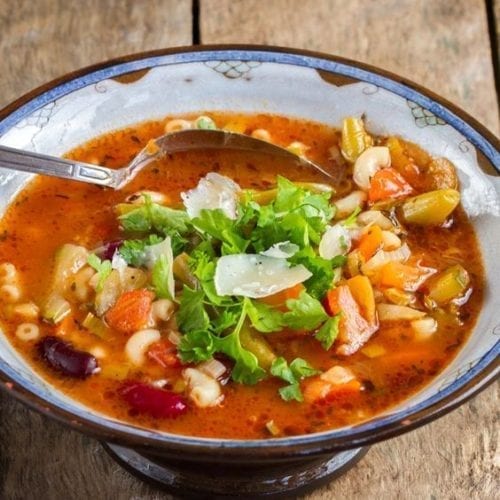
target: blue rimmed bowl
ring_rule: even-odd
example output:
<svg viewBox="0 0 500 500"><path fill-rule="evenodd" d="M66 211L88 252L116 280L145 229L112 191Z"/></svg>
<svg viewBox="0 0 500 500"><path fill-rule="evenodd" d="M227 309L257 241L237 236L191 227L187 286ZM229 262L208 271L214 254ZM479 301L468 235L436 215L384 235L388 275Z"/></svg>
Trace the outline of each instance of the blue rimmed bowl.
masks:
<svg viewBox="0 0 500 500"><path fill-rule="evenodd" d="M130 56L78 71L46 85L21 98L0 112L0 144L58 155L100 134L140 122L170 115L210 110L256 113L274 113L313 120L338 126L344 116L365 114L369 130L382 135L397 134L419 144L433 155L446 157L458 167L464 207L471 217L479 238L488 280L484 306L472 335L451 364L430 384L402 404L365 423L318 434L268 440L224 440L186 437L142 429L95 412L59 392L36 374L0 332L0 378L7 391L33 408L108 443L107 449L133 472L173 490L181 488L184 494L218 496L290 495L315 486L340 473L361 456L369 444L397 435L424 424L450 411L483 389L498 375L500 344L500 281L498 236L500 225L500 164L499 141L471 117L439 97L401 78L355 62L316 53L272 47L244 46L209 46L201 48L180 48ZM0 214L29 179L29 175L0 169Z"/></svg>

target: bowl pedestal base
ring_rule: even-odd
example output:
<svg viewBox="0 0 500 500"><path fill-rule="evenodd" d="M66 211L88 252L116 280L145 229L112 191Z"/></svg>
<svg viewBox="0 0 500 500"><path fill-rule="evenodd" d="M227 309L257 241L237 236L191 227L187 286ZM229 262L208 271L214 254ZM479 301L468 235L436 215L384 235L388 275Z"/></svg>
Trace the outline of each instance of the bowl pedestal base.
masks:
<svg viewBox="0 0 500 500"><path fill-rule="evenodd" d="M304 458L288 462L253 464L239 464L231 465L202 462L198 463L172 459L164 459L144 454L132 449L109 443L103 443L105 450L121 465L134 475L163 489L176 496L182 497L215 499L222 498L291 498L305 493L331 481L351 468L365 455L369 447L358 448L337 453L326 457Z"/></svg>

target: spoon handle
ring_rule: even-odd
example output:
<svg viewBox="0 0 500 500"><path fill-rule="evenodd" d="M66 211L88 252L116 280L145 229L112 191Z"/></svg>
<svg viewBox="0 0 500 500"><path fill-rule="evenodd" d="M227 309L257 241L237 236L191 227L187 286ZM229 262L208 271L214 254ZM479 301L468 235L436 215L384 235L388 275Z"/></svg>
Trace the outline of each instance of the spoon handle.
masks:
<svg viewBox="0 0 500 500"><path fill-rule="evenodd" d="M37 153L11 148L4 146L0 146L0 167L8 169L52 176L105 186L114 187L117 185L117 180L120 170L115 170L90 164L69 160L62 159Z"/></svg>

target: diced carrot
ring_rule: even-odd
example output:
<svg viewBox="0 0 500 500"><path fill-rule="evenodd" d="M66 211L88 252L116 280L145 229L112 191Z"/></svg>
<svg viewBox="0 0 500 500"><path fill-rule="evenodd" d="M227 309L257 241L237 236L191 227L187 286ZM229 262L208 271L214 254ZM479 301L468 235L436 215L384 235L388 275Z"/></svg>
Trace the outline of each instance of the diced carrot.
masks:
<svg viewBox="0 0 500 500"><path fill-rule="evenodd" d="M327 299L328 309L333 315L341 313L338 341L342 344L336 350L337 354L350 355L357 351L371 336L378 328L378 324L368 322L361 313L359 305L354 298L348 285L341 285L327 292Z"/></svg>
<svg viewBox="0 0 500 500"><path fill-rule="evenodd" d="M298 284L269 296L259 299L263 302L268 305L276 307L281 307L285 306L287 300L292 299L297 299L301 293L305 288L303 284L300 283Z"/></svg>
<svg viewBox="0 0 500 500"><path fill-rule="evenodd" d="M432 274L432 270L424 268L422 269L399 262L390 262L386 264L379 270L378 275L375 279L381 285L385 287L394 287L401 290L416 291L429 274Z"/></svg>
<svg viewBox="0 0 500 500"><path fill-rule="evenodd" d="M363 234L361 238L358 246L358 250L363 258L366 263L370 258L374 256L377 251L382 247L383 241L382 229L377 225L373 225Z"/></svg>
<svg viewBox="0 0 500 500"><path fill-rule="evenodd" d="M153 292L145 289L138 289L126 292L121 295L113 307L106 313L105 318L108 325L113 329L126 334L130 334L145 327L148 322L153 300L155 296Z"/></svg>
<svg viewBox="0 0 500 500"><path fill-rule="evenodd" d="M410 195L413 191L413 189L403 176L398 173L395 169L390 167L388 168L384 168L376 172L372 178L368 195L369 202L373 202L383 200L390 198L399 198Z"/></svg>
<svg viewBox="0 0 500 500"><path fill-rule="evenodd" d="M370 324L376 323L377 320L376 315L376 307L374 294L372 285L367 276L358 275L346 281L354 299L360 307L364 317Z"/></svg>
<svg viewBox="0 0 500 500"><path fill-rule="evenodd" d="M162 340L151 345L147 353L148 357L155 361L160 365L166 368L176 368L182 365L179 359L176 354L176 347L172 343L167 340Z"/></svg>

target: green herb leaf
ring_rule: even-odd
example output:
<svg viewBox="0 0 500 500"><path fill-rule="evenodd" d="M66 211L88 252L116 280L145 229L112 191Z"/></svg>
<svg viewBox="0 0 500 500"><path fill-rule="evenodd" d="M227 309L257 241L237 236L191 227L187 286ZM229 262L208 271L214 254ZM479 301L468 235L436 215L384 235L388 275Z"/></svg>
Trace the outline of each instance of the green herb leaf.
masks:
<svg viewBox="0 0 500 500"><path fill-rule="evenodd" d="M300 380L317 374L319 371L310 366L304 359L300 358L294 359L289 366L287 362L283 357L279 357L274 360L270 370L272 375L282 379L290 384L279 389L280 396L286 401L295 400L302 401L303 399L299 384Z"/></svg>
<svg viewBox="0 0 500 500"><path fill-rule="evenodd" d="M204 307L203 302L204 295L203 290L194 290L186 286L184 286L180 301L180 305L176 317L179 328L181 332L186 333L194 331L204 331L209 329L210 323L209 317Z"/></svg>
<svg viewBox="0 0 500 500"><path fill-rule="evenodd" d="M240 317L236 326L232 333L223 337L216 337L214 339L217 351L223 353L232 358L235 362L232 372L232 378L234 381L248 385L252 385L258 382L264 378L266 373L259 365L258 361L255 355L242 347L240 340L240 333L247 315L247 303L243 302Z"/></svg>
<svg viewBox="0 0 500 500"><path fill-rule="evenodd" d="M170 232L175 231L179 234L183 234L187 232L189 228L189 217L184 210L177 210L161 205L152 202L150 196L144 195L145 203L118 218L124 230L128 232L134 232L145 233L155 231L167 236Z"/></svg>
<svg viewBox="0 0 500 500"><path fill-rule="evenodd" d="M222 242L222 254L228 254L243 253L247 248L249 241L242 237L238 232L235 222L231 219L220 209L210 210L206 209L202 209L198 217L192 219L192 224L199 230Z"/></svg>
<svg viewBox="0 0 500 500"><path fill-rule="evenodd" d="M112 269L111 261L107 260L101 261L98 256L94 254L90 254L87 260L88 264L97 271L98 275L98 283L96 287L96 291L98 292L102 291L104 283L107 278L111 273Z"/></svg>
<svg viewBox="0 0 500 500"><path fill-rule="evenodd" d="M284 325L283 314L282 312L267 305L261 302L251 300L247 298L247 313L253 327L260 332L268 333L282 330Z"/></svg>
<svg viewBox="0 0 500 500"><path fill-rule="evenodd" d="M286 325L293 329L302 330L312 330L316 328L328 318L328 316L320 302L308 294L307 292L303 291L300 295L298 299L290 299L285 302L290 312L284 313L283 317Z"/></svg>
<svg viewBox="0 0 500 500"><path fill-rule="evenodd" d="M315 335L315 337L322 345L325 350L329 350L332 346L338 335L339 331L339 325L340 321L341 313L339 313L334 316L328 319L321 327Z"/></svg>
<svg viewBox="0 0 500 500"><path fill-rule="evenodd" d="M299 402L303 402L303 396L300 387L299 383L294 383L280 388L278 391L281 397L285 401L290 401L295 400Z"/></svg>
<svg viewBox="0 0 500 500"><path fill-rule="evenodd" d="M212 357L216 349L213 335L209 331L199 330L197 331L190 331L182 336L181 341L178 347L179 356L183 362L187 363L191 362L198 363L205 361Z"/></svg>
<svg viewBox="0 0 500 500"><path fill-rule="evenodd" d="M328 260L321 257L310 247L305 247L290 258L290 262L295 265L300 264L304 265L312 274L310 278L304 282L304 284L309 294L315 298L322 299L324 295L331 287L334 274L333 268L338 266L339 260L334 259ZM344 260L346 259L342 256Z"/></svg>

